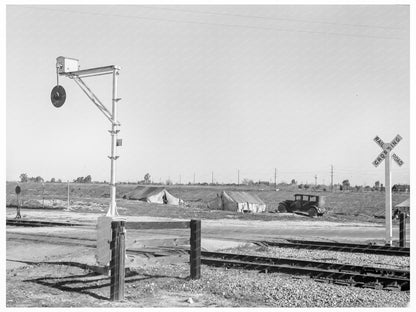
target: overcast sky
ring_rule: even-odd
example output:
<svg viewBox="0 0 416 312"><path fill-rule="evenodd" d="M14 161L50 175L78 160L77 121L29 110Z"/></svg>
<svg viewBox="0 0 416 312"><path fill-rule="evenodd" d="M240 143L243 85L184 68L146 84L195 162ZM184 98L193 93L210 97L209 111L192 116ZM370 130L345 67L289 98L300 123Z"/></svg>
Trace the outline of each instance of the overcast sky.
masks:
<svg viewBox="0 0 416 312"><path fill-rule="evenodd" d="M376 134L388 143L399 133L403 138L394 151L405 162L402 167L392 163L393 183L410 183L409 22L409 7L405 5L293 6L41 6L29 6L8 6L6 26L7 77L6 132L6 180L18 180L21 173L51 179L72 180L80 176L91 175L93 180L110 181L110 123L72 80L61 76L60 83L66 90L67 98L62 108L55 108L50 101L50 91L56 83L55 64L59 55L80 59L81 69L110 65L121 65L119 84L119 120L121 124L119 138L123 138L123 146L118 148L117 181L139 181L148 171L154 181L194 182L211 182L213 172L215 182L237 182L237 171L241 179L273 181L276 167L278 182L296 179L299 183L314 182L330 184L331 164L334 169L334 184L348 178L352 184L373 185L376 180L384 181L384 164L376 168L371 163L382 150L373 140ZM111 108L111 76L84 79L106 106Z"/></svg>

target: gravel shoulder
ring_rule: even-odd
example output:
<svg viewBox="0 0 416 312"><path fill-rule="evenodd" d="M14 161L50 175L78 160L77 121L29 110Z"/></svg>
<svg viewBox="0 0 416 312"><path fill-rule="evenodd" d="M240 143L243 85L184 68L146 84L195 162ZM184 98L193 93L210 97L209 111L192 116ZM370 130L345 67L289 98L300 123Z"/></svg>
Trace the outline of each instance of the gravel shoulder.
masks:
<svg viewBox="0 0 416 312"><path fill-rule="evenodd" d="M133 269L127 274L125 285L125 300L121 302L109 302L109 277L96 274L90 270L77 266L75 261L72 265L61 265L55 262L47 261L37 264L31 263L17 269L7 270L7 307L157 307L349 307L359 307L363 308L378 307L407 307L410 299L410 292L396 292L350 287L316 282L308 277L275 273L261 274L256 272L236 269L214 268L202 265L201 280L189 280L189 264L185 263L170 264L149 262Z"/></svg>

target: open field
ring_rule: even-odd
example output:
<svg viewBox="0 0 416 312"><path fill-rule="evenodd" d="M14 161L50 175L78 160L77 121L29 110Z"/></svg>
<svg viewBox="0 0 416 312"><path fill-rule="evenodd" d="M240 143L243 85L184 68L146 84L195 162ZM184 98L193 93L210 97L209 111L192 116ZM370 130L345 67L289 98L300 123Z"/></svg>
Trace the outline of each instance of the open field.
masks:
<svg viewBox="0 0 416 312"><path fill-rule="evenodd" d="M120 184L117 188L117 204L121 212L130 215L160 216L167 217L195 217L211 219L229 217L247 219L271 220L284 217L273 213L265 213L257 215L243 215L231 212L221 211L211 211L207 209L207 202L212 199L223 190L236 190L252 192L258 195L267 205L267 210L272 212L276 209L279 202L288 199L293 199L293 195L297 193L315 194L326 196L327 213L320 219L330 221L352 221L383 222L384 210L384 192L317 192L300 190L293 186L282 187L279 191L272 189L262 189L244 186L166 186L169 192L187 202L187 207L176 207L145 203L123 199L124 195L134 189L138 185ZM52 208L67 207L67 183L45 183L43 191L42 183L20 183L22 189L21 198L23 207L44 207ZM106 211L109 199L109 187L105 184L84 184L70 183L70 196L71 210L97 212ZM6 206L16 206L15 182L6 182ZM392 193L393 206L408 198L410 194L402 193ZM287 214L284 218L290 218Z"/></svg>

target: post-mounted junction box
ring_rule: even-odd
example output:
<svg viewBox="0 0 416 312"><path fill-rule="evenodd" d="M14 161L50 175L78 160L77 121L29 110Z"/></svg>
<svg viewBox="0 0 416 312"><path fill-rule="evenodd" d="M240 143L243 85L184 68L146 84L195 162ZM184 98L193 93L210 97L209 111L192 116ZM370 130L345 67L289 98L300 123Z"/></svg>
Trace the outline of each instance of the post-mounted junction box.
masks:
<svg viewBox="0 0 416 312"><path fill-rule="evenodd" d="M79 66L79 60L77 59L60 56L58 57L57 58L57 63L56 65L58 69L58 73L60 74L67 73L71 72L78 71L80 67Z"/></svg>

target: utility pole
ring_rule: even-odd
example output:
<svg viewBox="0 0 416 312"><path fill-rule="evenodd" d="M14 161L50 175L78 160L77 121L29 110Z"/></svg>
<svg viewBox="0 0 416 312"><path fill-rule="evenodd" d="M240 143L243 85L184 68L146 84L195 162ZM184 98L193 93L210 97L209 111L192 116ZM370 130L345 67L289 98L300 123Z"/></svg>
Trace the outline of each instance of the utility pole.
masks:
<svg viewBox="0 0 416 312"><path fill-rule="evenodd" d="M315 186L317 186L317 175L315 175Z"/></svg>
<svg viewBox="0 0 416 312"><path fill-rule="evenodd" d="M213 175L214 177L213 172L212 170L212 172L212 184L214 184L214 180Z"/></svg>
<svg viewBox="0 0 416 312"><path fill-rule="evenodd" d="M69 191L69 180L67 180L67 207L69 210L70 206Z"/></svg>
<svg viewBox="0 0 416 312"><path fill-rule="evenodd" d="M275 168L274 180L275 188L277 188L277 169Z"/></svg>
<svg viewBox="0 0 416 312"><path fill-rule="evenodd" d="M239 183L240 179L240 172L238 168L238 181L237 185L241 184Z"/></svg>
<svg viewBox="0 0 416 312"><path fill-rule="evenodd" d="M44 193L45 189L44 182L42 182L42 208L44 208Z"/></svg>
<svg viewBox="0 0 416 312"><path fill-rule="evenodd" d="M331 192L333 192L333 165L331 165Z"/></svg>

